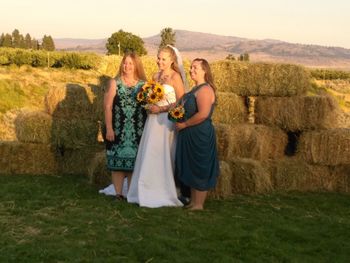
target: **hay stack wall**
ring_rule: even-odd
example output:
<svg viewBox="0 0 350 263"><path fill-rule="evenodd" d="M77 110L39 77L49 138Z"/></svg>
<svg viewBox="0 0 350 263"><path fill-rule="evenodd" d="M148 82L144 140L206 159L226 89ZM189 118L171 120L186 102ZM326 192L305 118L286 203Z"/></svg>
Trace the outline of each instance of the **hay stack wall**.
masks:
<svg viewBox="0 0 350 263"><path fill-rule="evenodd" d="M52 87L48 92L45 98L46 108L46 112L38 112L22 111L17 117L15 121L15 129L18 142L3 142L0 146L0 152L6 156L6 165L4 160L1 161L1 169L2 173L13 174L88 174L88 166L94 158L96 153L100 151L105 147L98 142L99 132L101 132L100 122L101 118L101 110L96 109L102 107L101 103L102 92L95 87L86 86L74 84L69 84L61 87Z"/></svg>
<svg viewBox="0 0 350 263"><path fill-rule="evenodd" d="M309 74L303 67L295 65L222 61L210 64L218 88L217 95L218 103L213 116L213 122L216 127L221 173L217 187L210 195L219 198L240 194L266 193L275 190L287 191L291 190L310 191L320 190L350 192L349 130L337 128L337 108L332 98L320 96L306 96L310 83ZM18 158L10 162L17 165L7 165L5 158L0 160L0 170L6 173L24 173L47 174L61 173L70 174L88 174L92 183L104 186L110 182L109 173L105 168L104 146L98 143L99 122L103 119L102 105L103 95L103 87L70 84L60 87L51 87L45 99L47 112L23 112L16 121L16 132L19 143L0 143L0 156L12 156L14 152L18 152ZM106 63L106 71L117 71L113 63ZM287 150L292 142L295 148L291 154ZM34 163L45 164L33 169ZM25 157L33 152L32 156L26 161ZM150 68L148 75L157 68Z"/></svg>
<svg viewBox="0 0 350 263"><path fill-rule="evenodd" d="M237 118L238 111L230 115L224 110L236 110L225 106L225 101L220 107L220 99L213 119L216 127L219 156L222 163L222 175L219 179L218 188L210 194L215 197L224 197L239 193L265 193L272 190L283 191L295 190L304 191L334 191L349 192L350 162L349 156L350 142L349 129L341 129L338 121L339 117L338 105L333 98L326 96L308 96L307 91L310 86L310 75L302 66L284 64L246 63L227 61L212 63L214 78L219 91L218 98L222 96L227 97L227 101L236 96L245 102L247 118ZM230 187L224 186L227 181L231 182Z"/></svg>

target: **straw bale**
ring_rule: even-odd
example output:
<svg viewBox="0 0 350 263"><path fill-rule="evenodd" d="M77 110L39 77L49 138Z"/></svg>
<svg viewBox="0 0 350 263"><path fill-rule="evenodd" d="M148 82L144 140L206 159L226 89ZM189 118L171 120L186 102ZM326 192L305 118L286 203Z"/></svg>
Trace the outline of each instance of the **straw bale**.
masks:
<svg viewBox="0 0 350 263"><path fill-rule="evenodd" d="M89 146L78 149L68 149L64 151L63 156L60 154L57 155L58 169L59 173L69 175L88 175L88 168L91 163L95 157L96 153L101 152L104 148L103 144L99 146Z"/></svg>
<svg viewBox="0 0 350 263"><path fill-rule="evenodd" d="M0 174L11 174L11 154L12 147L10 146L14 143L11 142L8 142L0 141Z"/></svg>
<svg viewBox="0 0 350 263"><path fill-rule="evenodd" d="M35 175L39 174L48 175L52 175L57 173L57 163L55 158L55 154L51 150L50 145L40 144L36 144L16 142L0 142L0 146L1 160L0 164L2 169L1 170L2 174L4 170L8 174L31 174Z"/></svg>
<svg viewBox="0 0 350 263"><path fill-rule="evenodd" d="M218 198L226 198L232 196L232 187L231 183L233 174L232 175L232 170L229 164L230 163L228 163L224 161L220 161L219 163L220 167L220 175L218 178L217 184L215 189L209 192L209 197Z"/></svg>
<svg viewBox="0 0 350 263"><path fill-rule="evenodd" d="M331 165L332 166L346 164L350 164L350 129L340 128L336 129L317 131L313 131L302 133L300 137L297 156L311 164Z"/></svg>
<svg viewBox="0 0 350 263"><path fill-rule="evenodd" d="M242 96L274 96L278 97L283 96L292 96L305 94L310 84L310 75L303 67L298 65L284 64L260 63L235 62L233 61L220 61L211 64L213 75L217 86L220 91L232 92Z"/></svg>
<svg viewBox="0 0 350 263"><path fill-rule="evenodd" d="M51 135L52 137L52 143L57 146L72 149L84 147L84 146L98 144L97 140L99 128L99 124L96 122L90 120L78 119L64 120L66 119L58 119L53 118L52 123Z"/></svg>
<svg viewBox="0 0 350 263"><path fill-rule="evenodd" d="M269 171L262 166L260 162L255 160L249 159L238 158L229 162L232 170L233 175L231 183L233 193L242 194L247 194L266 193L272 191L272 185Z"/></svg>
<svg viewBox="0 0 350 263"><path fill-rule="evenodd" d="M271 161L265 165L269 168L274 189L278 191L335 191L337 183L335 177L332 175L328 166L320 165L312 165L308 164L304 161L296 158L283 158L285 159Z"/></svg>
<svg viewBox="0 0 350 263"><path fill-rule="evenodd" d="M32 112L23 112L18 115L15 121L15 127L17 139L21 142L37 143L41 143L48 144L51 142L51 136L52 118L48 113L37 111Z"/></svg>
<svg viewBox="0 0 350 263"><path fill-rule="evenodd" d="M245 105L244 98L232 93L228 92L217 92L217 105L214 110L212 118L214 123L234 124L246 122L248 117L248 110Z"/></svg>
<svg viewBox="0 0 350 263"><path fill-rule="evenodd" d="M41 143L47 144L50 143L54 145L70 149L80 148L87 145L93 145L98 144L98 134L100 125L97 121L82 119L70 119L54 118L46 113L42 112L25 112L20 114L16 120L16 132L18 140L22 142Z"/></svg>
<svg viewBox="0 0 350 263"><path fill-rule="evenodd" d="M263 126L264 125L245 124L229 126L229 125L219 124L215 125L217 137L218 152L220 160L231 160L238 157L243 158L249 158L257 160L276 159L284 156L284 151L288 141L287 134L278 128Z"/></svg>
<svg viewBox="0 0 350 263"><path fill-rule="evenodd" d="M261 97L256 99L255 112L255 122L259 124L264 124L270 126L277 126L288 131L298 131L318 129L324 129L337 127L337 122L338 108L337 104L333 98L329 96L302 96L298 97L288 98Z"/></svg>
<svg viewBox="0 0 350 263"><path fill-rule="evenodd" d="M110 184L111 182L111 173L107 168L106 163L107 163L105 151L101 151L97 153L96 153L89 166L88 167L88 172L89 180L91 183L96 185L100 187L103 187Z"/></svg>
<svg viewBox="0 0 350 263"><path fill-rule="evenodd" d="M341 166L336 166L331 168L332 175L335 177L337 183L336 186L336 191L346 193L350 193L350 165L339 165Z"/></svg>
<svg viewBox="0 0 350 263"><path fill-rule="evenodd" d="M96 119L95 110L93 106L94 100L96 96L92 90L91 87L78 84L69 84L65 86L53 87L49 89L45 97L45 104L47 112L55 118L64 118L69 119L73 118L86 119Z"/></svg>

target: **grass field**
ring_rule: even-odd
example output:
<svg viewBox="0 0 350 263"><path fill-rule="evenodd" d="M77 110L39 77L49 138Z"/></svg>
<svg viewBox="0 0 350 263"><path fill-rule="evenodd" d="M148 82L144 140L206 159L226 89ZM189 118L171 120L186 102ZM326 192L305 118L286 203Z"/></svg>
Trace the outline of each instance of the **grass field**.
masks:
<svg viewBox="0 0 350 263"><path fill-rule="evenodd" d="M238 196L228 200L209 200L204 211L191 212L181 208L168 208L150 209L114 200L110 197L99 195L96 188L88 183L86 178L81 177L9 176L0 176L0 262L350 262L350 199L348 195L329 193L278 193L270 195Z"/></svg>

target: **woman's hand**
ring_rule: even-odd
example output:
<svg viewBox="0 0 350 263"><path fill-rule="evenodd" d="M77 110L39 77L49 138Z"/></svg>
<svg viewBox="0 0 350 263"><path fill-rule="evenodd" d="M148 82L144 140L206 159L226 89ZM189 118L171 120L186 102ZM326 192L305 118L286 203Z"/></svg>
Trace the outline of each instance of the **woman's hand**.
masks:
<svg viewBox="0 0 350 263"><path fill-rule="evenodd" d="M115 136L113 129L107 129L106 136L106 138L107 140L112 142L113 140L114 142Z"/></svg>
<svg viewBox="0 0 350 263"><path fill-rule="evenodd" d="M153 114L157 114L161 112L161 110L159 106L155 105L149 105L147 108L148 111Z"/></svg>
<svg viewBox="0 0 350 263"><path fill-rule="evenodd" d="M179 131L187 127L188 127L186 123L187 122L177 122L176 124L175 122L175 127L177 131Z"/></svg>

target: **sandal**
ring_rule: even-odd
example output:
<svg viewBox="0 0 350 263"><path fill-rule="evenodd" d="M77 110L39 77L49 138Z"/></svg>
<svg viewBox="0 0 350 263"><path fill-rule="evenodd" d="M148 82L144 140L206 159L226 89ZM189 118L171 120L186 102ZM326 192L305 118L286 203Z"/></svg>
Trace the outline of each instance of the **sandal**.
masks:
<svg viewBox="0 0 350 263"><path fill-rule="evenodd" d="M118 193L115 197L116 200L119 201L126 201L126 199L123 195L119 194Z"/></svg>

